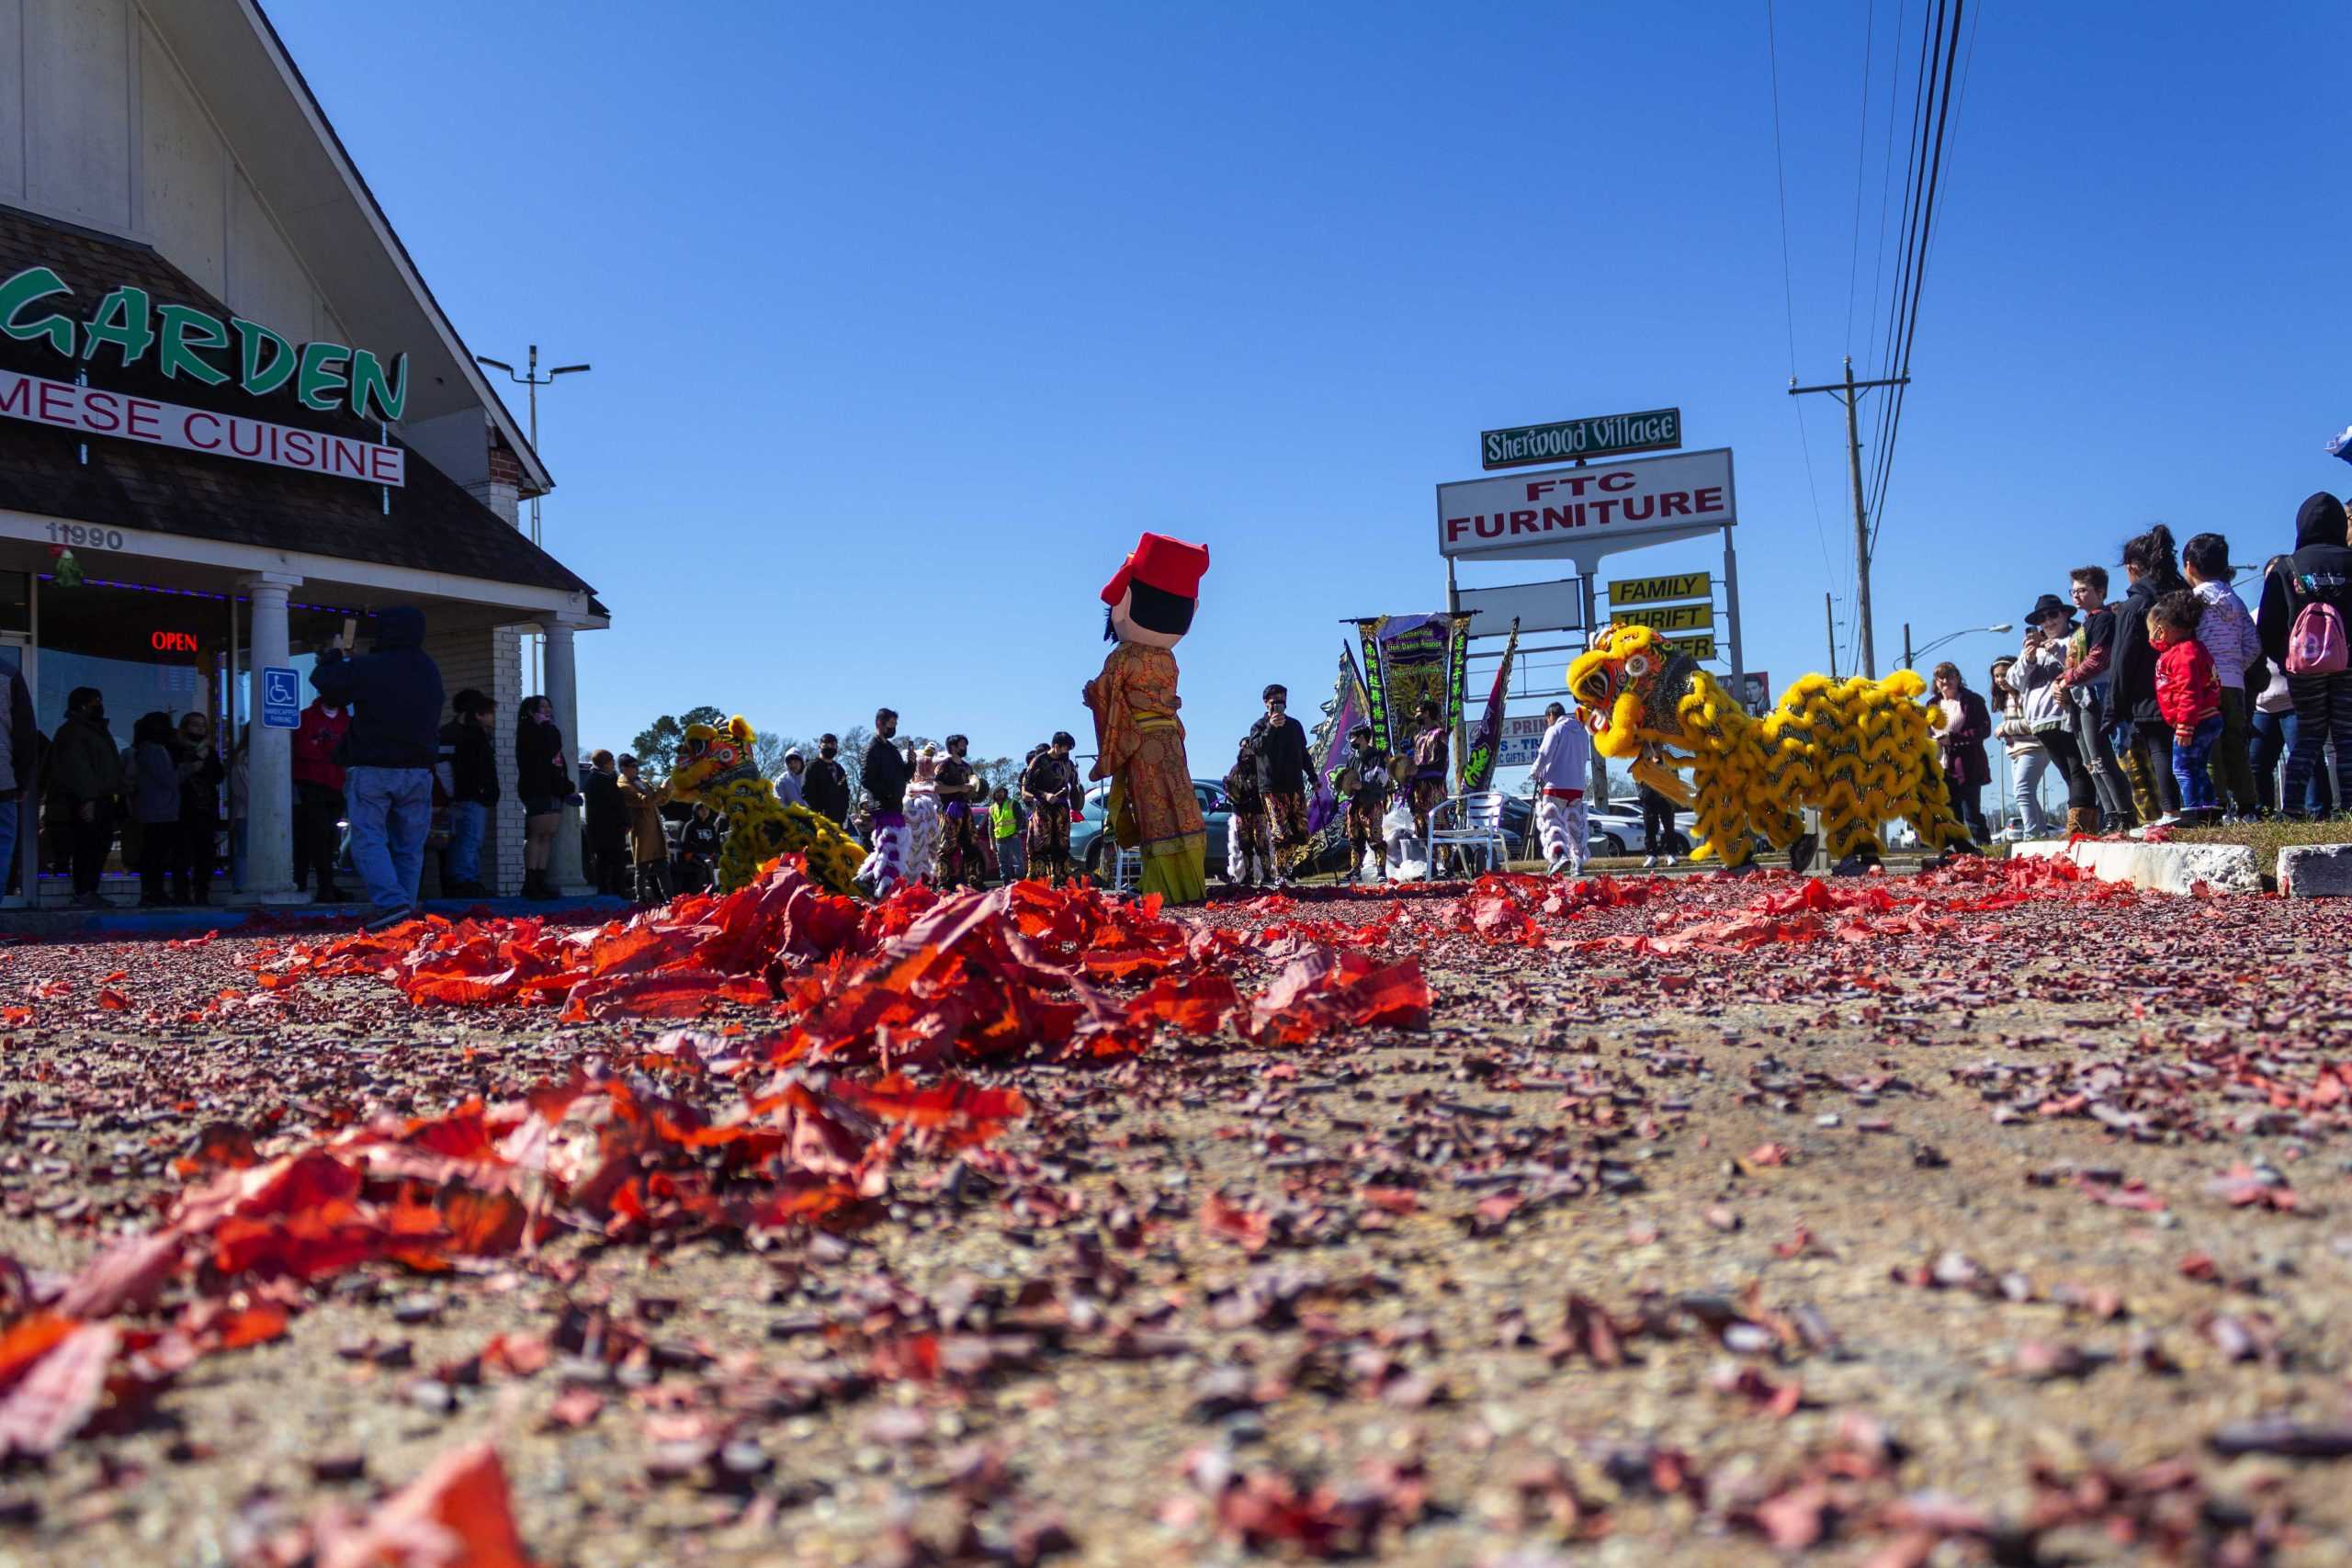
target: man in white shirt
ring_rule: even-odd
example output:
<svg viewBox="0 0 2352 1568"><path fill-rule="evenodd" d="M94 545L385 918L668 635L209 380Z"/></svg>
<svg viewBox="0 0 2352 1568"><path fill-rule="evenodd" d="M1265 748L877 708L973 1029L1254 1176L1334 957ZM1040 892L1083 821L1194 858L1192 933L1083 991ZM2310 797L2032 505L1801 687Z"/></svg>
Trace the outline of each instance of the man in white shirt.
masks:
<svg viewBox="0 0 2352 1568"><path fill-rule="evenodd" d="M1548 724L1532 771L1535 791L1535 820L1549 874L1579 875L1587 859L1587 808L1584 787L1589 773L1589 741L1583 727L1556 701L1544 710Z"/></svg>

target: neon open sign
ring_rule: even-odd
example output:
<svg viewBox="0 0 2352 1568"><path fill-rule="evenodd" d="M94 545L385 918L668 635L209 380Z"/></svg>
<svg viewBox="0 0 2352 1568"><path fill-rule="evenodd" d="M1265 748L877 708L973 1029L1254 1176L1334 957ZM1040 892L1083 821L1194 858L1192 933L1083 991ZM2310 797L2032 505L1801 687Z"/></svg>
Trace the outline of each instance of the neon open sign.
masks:
<svg viewBox="0 0 2352 1568"><path fill-rule="evenodd" d="M198 640L194 634L178 631L158 630L151 634L151 647L160 652L167 652L193 654L198 652Z"/></svg>

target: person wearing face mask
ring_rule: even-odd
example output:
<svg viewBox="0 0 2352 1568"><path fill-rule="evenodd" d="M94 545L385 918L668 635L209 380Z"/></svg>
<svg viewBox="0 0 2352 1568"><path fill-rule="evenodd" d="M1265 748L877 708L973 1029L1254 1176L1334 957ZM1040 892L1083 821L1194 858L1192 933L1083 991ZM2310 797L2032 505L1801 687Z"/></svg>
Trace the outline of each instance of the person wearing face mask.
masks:
<svg viewBox="0 0 2352 1568"><path fill-rule="evenodd" d="M941 888L977 887L985 880L984 852L980 842L983 817L978 808L985 798L985 787L967 761L968 739L961 735L950 735L945 739L946 755L938 761L936 785L942 818L935 885Z"/></svg>
<svg viewBox="0 0 2352 1568"><path fill-rule="evenodd" d="M912 761L895 739L899 717L895 710L883 707L875 716L872 739L862 761L861 787L870 805L871 852L867 863L876 891L885 892L899 883L926 874L930 867L911 857L905 795L913 773Z"/></svg>
<svg viewBox="0 0 2352 1568"><path fill-rule="evenodd" d="M518 709L515 746L518 795L526 814L525 878L523 897L537 901L559 897L547 879L553 841L568 805L576 804L580 797L564 752L564 738L553 719L552 703L544 694L526 698Z"/></svg>
<svg viewBox="0 0 2352 1568"><path fill-rule="evenodd" d="M819 736L817 759L808 763L799 784L806 805L841 825L846 825L851 806L848 778L844 766L838 761L839 739L831 732Z"/></svg>
<svg viewBox="0 0 2352 1568"><path fill-rule="evenodd" d="M1304 853L1307 837L1307 787L1310 771L1306 732L1298 721L1287 716L1287 688L1270 683L1261 694L1266 712L1252 726L1259 785L1271 836L1273 886L1290 886L1293 871Z"/></svg>
<svg viewBox="0 0 2352 1568"><path fill-rule="evenodd" d="M51 821L63 823L74 902L80 908L104 908L97 887L114 834L117 803L124 789L122 756L108 726L101 691L85 685L69 694L67 714L52 740L48 762L47 813Z"/></svg>
<svg viewBox="0 0 2352 1568"><path fill-rule="evenodd" d="M217 841L220 821L220 787L227 773L217 750L212 744L209 716L193 710L182 716L177 732L181 810L173 872L175 900L181 905L208 905L217 863Z"/></svg>
<svg viewBox="0 0 2352 1568"><path fill-rule="evenodd" d="M807 763L803 753L796 748L786 751L784 758L784 772L776 776L773 782L779 803L784 805L807 807L808 803L805 792Z"/></svg>
<svg viewBox="0 0 2352 1568"><path fill-rule="evenodd" d="M315 884L312 897L315 903L339 902L345 896L336 884L340 824L343 814L345 771L337 756L350 725L348 711L320 695L305 709L292 739L292 776L295 787L293 877L298 889Z"/></svg>

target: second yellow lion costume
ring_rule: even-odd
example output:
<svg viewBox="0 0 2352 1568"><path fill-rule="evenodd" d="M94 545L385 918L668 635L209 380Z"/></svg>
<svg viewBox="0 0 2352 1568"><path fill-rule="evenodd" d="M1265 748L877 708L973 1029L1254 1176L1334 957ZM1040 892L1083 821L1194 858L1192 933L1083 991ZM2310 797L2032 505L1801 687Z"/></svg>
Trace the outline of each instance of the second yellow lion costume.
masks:
<svg viewBox="0 0 2352 1568"><path fill-rule="evenodd" d="M751 753L754 731L740 715L722 730L702 723L686 727L678 761L664 788L669 798L709 806L730 825L718 866L718 886L723 893L749 884L765 862L787 852L803 853L810 876L833 893L856 893L855 874L865 852L831 819L803 806L784 804L777 798L773 783L760 773Z"/></svg>
<svg viewBox="0 0 2352 1568"><path fill-rule="evenodd" d="M1757 834L1780 850L1798 845L1797 863L1810 859L1801 811L1813 807L1821 810L1820 847L1835 861L1881 853L1880 827L1894 818L1906 818L1929 849L1972 849L1965 829L1951 809L1932 731L1943 722L1942 712L1917 701L1926 689L1916 672L1903 670L1883 680L1806 675L1790 687L1771 714L1755 718L1693 660L1669 651L1650 627L1618 625L1568 667L1566 682L1602 755L1630 761L1634 777L1694 811L1702 840L1694 852L1736 868L1750 860ZM1688 786L1672 770L1690 770Z"/></svg>

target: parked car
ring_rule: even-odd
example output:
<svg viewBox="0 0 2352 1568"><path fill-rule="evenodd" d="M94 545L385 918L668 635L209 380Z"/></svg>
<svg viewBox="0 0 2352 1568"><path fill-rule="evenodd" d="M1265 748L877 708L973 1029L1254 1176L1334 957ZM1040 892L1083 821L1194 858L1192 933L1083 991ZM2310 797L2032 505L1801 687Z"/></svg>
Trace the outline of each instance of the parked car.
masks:
<svg viewBox="0 0 2352 1568"><path fill-rule="evenodd" d="M1592 857L1638 855L1643 853L1644 838L1639 807L1613 803L1588 811L1588 850ZM1678 813L1660 851L1682 858L1690 855L1693 843L1689 832L1690 813Z"/></svg>
<svg viewBox="0 0 2352 1568"><path fill-rule="evenodd" d="M1083 797L1082 815L1071 827L1071 855L1090 877L1099 881L1108 877L1114 844L1106 831L1105 813L1110 784L1106 780L1089 788ZM1195 778L1193 782L1207 831L1205 874L1214 879L1226 874L1229 807L1219 781Z"/></svg>

